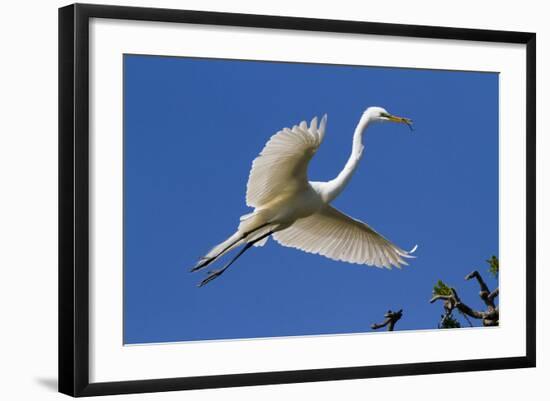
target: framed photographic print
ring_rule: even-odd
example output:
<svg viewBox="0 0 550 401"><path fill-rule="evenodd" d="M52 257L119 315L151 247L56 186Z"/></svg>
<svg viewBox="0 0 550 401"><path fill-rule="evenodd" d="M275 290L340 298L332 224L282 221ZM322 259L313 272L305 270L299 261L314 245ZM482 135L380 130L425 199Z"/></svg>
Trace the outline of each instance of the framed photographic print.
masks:
<svg viewBox="0 0 550 401"><path fill-rule="evenodd" d="M76 4L59 9L59 391L70 395L82 396L532 367L535 363L535 33L531 33L161 9Z"/></svg>

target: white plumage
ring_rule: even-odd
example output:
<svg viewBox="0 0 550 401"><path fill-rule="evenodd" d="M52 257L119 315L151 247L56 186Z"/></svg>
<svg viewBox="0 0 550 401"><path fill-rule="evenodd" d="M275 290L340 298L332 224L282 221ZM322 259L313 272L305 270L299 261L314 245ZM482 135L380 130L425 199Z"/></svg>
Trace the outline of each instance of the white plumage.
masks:
<svg viewBox="0 0 550 401"><path fill-rule="evenodd" d="M393 116L380 107L371 107L364 112L355 130L351 155L343 169L334 180L326 182L308 182L307 170L309 162L320 146L325 134L327 119L326 114L319 122L315 117L309 125L304 121L290 129L286 127L271 137L257 158L253 161L246 190L246 203L255 210L242 217L237 231L226 240L212 248L196 265L191 271L202 269L223 255L241 245L246 245L232 260L221 269L211 272L207 278L201 282L201 286L222 274L234 261L252 245L263 246L271 235L281 245L324 256L339 261L390 268L407 264L403 258L410 258L415 249L407 252L392 243L366 224L350 217L332 207L329 203L342 192L357 167L363 153L363 134L370 122L389 121L404 123L411 126L410 119Z"/></svg>
<svg viewBox="0 0 550 401"><path fill-rule="evenodd" d="M330 205L326 205L310 216L298 220L288 228L273 234L275 240L282 245L299 249L306 252L322 255L334 260L359 264L373 265L377 267L399 266L408 264L402 259L409 257L409 253L396 246L375 231L365 223L350 217L341 212Z"/></svg>
<svg viewBox="0 0 550 401"><path fill-rule="evenodd" d="M247 205L251 207L261 207L275 198L287 193L298 192L304 189L308 182L307 175L307 169L309 162L319 147L324 137L327 119L326 114L322 119L318 128L317 125L317 117L313 119L308 128L305 121L291 129L286 128L278 132L270 138L258 157L253 161L247 186L246 199Z"/></svg>

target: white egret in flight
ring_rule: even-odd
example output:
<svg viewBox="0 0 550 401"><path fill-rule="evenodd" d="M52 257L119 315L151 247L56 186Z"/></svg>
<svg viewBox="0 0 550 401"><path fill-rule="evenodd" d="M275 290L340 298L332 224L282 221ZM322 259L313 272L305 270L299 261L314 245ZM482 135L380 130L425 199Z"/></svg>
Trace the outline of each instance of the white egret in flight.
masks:
<svg viewBox="0 0 550 401"><path fill-rule="evenodd" d="M246 202L254 211L241 217L237 231L224 241L212 248L190 271L196 271L204 268L238 246L245 245L223 268L211 272L198 286L203 286L220 275L251 246L263 246L271 235L280 245L296 248L306 252L322 255L334 260L388 268L406 265L404 258L410 258L416 247L408 252L393 244L365 223L344 214L330 204L346 187L358 165L364 150L363 135L369 124L387 121L406 124L412 129L412 121L407 118L394 116L381 107L369 107L362 115L353 135L352 152L342 171L333 179L327 182L308 182L307 170L309 162L320 146L325 134L327 116L322 117L320 124L315 116L309 125L304 121L290 129L286 127L271 137L257 158L253 161L247 185Z"/></svg>

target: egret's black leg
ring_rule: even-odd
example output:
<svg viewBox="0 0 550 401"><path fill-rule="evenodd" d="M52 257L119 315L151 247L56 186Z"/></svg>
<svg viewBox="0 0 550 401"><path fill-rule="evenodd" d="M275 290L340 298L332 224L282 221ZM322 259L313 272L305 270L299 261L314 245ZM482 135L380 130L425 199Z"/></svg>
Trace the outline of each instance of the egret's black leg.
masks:
<svg viewBox="0 0 550 401"><path fill-rule="evenodd" d="M271 223L267 222L251 231L243 233L243 235L239 238L227 246L215 256L206 258L206 257L201 258L198 262L194 267L190 269L190 272L194 272L203 268L207 266L216 260L219 256L225 252L231 247L240 241L244 239L249 235L256 231L265 227Z"/></svg>
<svg viewBox="0 0 550 401"><path fill-rule="evenodd" d="M273 231L269 231L269 232L252 241L247 243L238 253L238 254L223 267L221 269L209 272L209 275L197 286L201 287L218 277L222 274L243 254L251 247L256 243L267 237L273 233Z"/></svg>

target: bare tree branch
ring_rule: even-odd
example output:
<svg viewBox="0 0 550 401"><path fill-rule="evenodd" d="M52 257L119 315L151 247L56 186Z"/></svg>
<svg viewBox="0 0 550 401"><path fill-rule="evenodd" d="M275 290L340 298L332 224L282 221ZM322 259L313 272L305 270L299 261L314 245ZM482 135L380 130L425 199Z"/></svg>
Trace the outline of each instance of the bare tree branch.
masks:
<svg viewBox="0 0 550 401"><path fill-rule="evenodd" d="M488 295L488 299L492 302L494 301L494 297L495 299L499 294L499 288L496 288L495 290Z"/></svg>
<svg viewBox="0 0 550 401"><path fill-rule="evenodd" d="M396 323L399 319L401 319L403 310L401 309L398 311L394 312L390 310L383 316L386 318L382 323L375 323L370 326L374 330L388 326L388 331L393 331Z"/></svg>
<svg viewBox="0 0 550 401"><path fill-rule="evenodd" d="M472 272L465 277L465 280L469 280L473 278L476 278L480 286L481 291L484 291L488 293L490 292L487 285L486 284L481 276L477 270L476 270Z"/></svg>
<svg viewBox="0 0 550 401"><path fill-rule="evenodd" d="M465 277L465 280L470 280L475 278L479 284L480 288L479 296L487 306L487 311L479 311L472 308L468 305L462 302L457 292L454 288L450 287L451 295L435 295L430 299L430 303L433 303L439 300L442 300L445 313L442 317L442 322L438 325L441 327L445 321L450 317L453 310L456 309L463 314L467 321L471 324L467 317L469 317L481 320L484 326L498 326L499 322L499 312L498 307L495 307L494 300L499 294L499 290L498 288L491 292L478 271L473 271Z"/></svg>
<svg viewBox="0 0 550 401"><path fill-rule="evenodd" d="M490 297L491 292L478 271L477 270L472 272L465 277L466 280L469 280L473 278L476 278L480 286L480 290L479 295L486 305L492 310L495 308L494 299L496 295L492 297Z"/></svg>
<svg viewBox="0 0 550 401"><path fill-rule="evenodd" d="M438 300L446 300L446 301L450 299L452 297L449 295L434 295L430 300L430 301L428 302L433 303Z"/></svg>

